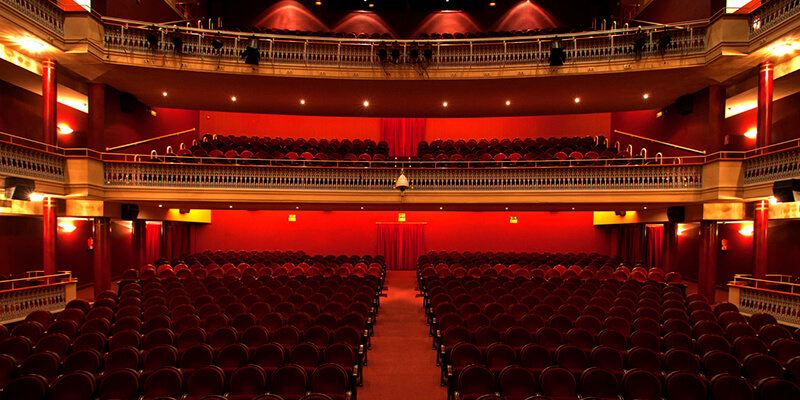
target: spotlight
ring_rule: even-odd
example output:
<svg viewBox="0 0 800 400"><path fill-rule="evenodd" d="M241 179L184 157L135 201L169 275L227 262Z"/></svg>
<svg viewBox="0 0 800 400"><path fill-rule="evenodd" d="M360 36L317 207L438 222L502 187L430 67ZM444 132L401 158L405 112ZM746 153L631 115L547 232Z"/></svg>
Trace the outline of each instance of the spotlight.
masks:
<svg viewBox="0 0 800 400"><path fill-rule="evenodd" d="M664 56L667 50L671 43L671 36L669 35L665 35L660 38L658 42L658 50L661 55Z"/></svg>
<svg viewBox="0 0 800 400"><path fill-rule="evenodd" d="M222 48L223 44L220 40L216 39L214 39L211 43L211 44L213 48L218 50Z"/></svg>
<svg viewBox="0 0 800 400"><path fill-rule="evenodd" d="M155 33L148 33L145 38L148 44L148 47L152 48L156 48L158 45L159 40Z"/></svg>
<svg viewBox="0 0 800 400"><path fill-rule="evenodd" d="M639 61L642 57L646 43L646 37L642 36L635 39L633 47L634 52L635 56L635 60Z"/></svg>
<svg viewBox="0 0 800 400"><path fill-rule="evenodd" d="M245 63L250 65L257 66L259 65L260 55L258 48L258 39L252 38L250 43L242 53L241 56L242 59L245 59Z"/></svg>
<svg viewBox="0 0 800 400"><path fill-rule="evenodd" d="M549 65L552 66L562 66L566 60L566 54L563 48L560 40L557 39L552 42L550 50Z"/></svg>
<svg viewBox="0 0 800 400"><path fill-rule="evenodd" d="M176 35L172 37L172 42L174 47L174 51L177 53L182 53L183 41L181 37Z"/></svg>
<svg viewBox="0 0 800 400"><path fill-rule="evenodd" d="M381 62L385 62L388 56L388 51L386 46L384 43L380 43L378 47L377 54L378 57Z"/></svg>

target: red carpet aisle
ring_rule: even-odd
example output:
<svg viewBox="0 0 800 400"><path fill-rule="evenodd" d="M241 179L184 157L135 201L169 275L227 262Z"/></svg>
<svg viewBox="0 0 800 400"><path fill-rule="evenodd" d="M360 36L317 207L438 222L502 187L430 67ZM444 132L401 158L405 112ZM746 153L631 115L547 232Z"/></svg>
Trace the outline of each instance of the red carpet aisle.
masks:
<svg viewBox="0 0 800 400"><path fill-rule="evenodd" d="M359 388L358 396L359 400L442 400L446 399L446 388L439 385L440 368L435 365L435 355L422 307L422 297L415 297L416 276L414 271L387 271L386 285L388 297L382 298L377 324L374 329L375 333L372 339L372 348L369 352L369 364L365 369L364 387Z"/></svg>

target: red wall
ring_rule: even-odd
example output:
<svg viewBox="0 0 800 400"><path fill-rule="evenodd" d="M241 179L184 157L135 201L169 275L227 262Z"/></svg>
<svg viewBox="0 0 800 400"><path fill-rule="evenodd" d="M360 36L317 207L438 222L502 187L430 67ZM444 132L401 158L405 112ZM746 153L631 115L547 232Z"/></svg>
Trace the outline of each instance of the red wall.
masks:
<svg viewBox="0 0 800 400"><path fill-rule="evenodd" d="M310 253L333 254L375 253L377 241L376 222L396 222L398 213L390 211L256 211L214 210L212 214L212 224L196 227L196 250L253 250L257 249L304 250ZM407 212L407 222L426 222L426 246L428 250L539 251L581 251L608 254L610 247L610 228L593 226L591 212L558 213L542 212ZM518 217L519 224L510 224L508 218L513 215ZM289 213L297 216L297 222L288 222Z"/></svg>
<svg viewBox="0 0 800 400"><path fill-rule="evenodd" d="M160 0L92 0L92 8L99 13L105 16L151 22L168 22L177 21L182 19L177 13L168 6L166 1Z"/></svg>
<svg viewBox="0 0 800 400"><path fill-rule="evenodd" d="M661 23L671 23L705 19L709 18L722 9L725 5L725 0L695 1L697 0L655 0L636 17L637 20Z"/></svg>
<svg viewBox="0 0 800 400"><path fill-rule="evenodd" d="M25 270L42 269L43 241L43 223L41 217L5 216L0 216L0 264L0 274L7 276L12 275L16 278L25 276Z"/></svg>
<svg viewBox="0 0 800 400"><path fill-rule="evenodd" d="M42 106L41 96L1 80L0 81L0 107L3 111L0 115L0 131L38 141L42 141L43 137ZM57 102L57 124L65 123L73 129L73 133L66 135L59 134L57 140L60 147L86 147L88 131L88 115L82 112Z"/></svg>
<svg viewBox="0 0 800 400"><path fill-rule="evenodd" d="M608 113L592 114L560 115L544 116L510 117L475 118L427 118L426 135L426 141L440 139L468 139L514 138L561 137L609 135L612 116Z"/></svg>
<svg viewBox="0 0 800 400"><path fill-rule="evenodd" d="M203 134L226 134L266 137L299 138L353 139L358 138L363 140L370 139L376 141L380 141L380 118L302 116L201 111L199 119L199 131Z"/></svg>

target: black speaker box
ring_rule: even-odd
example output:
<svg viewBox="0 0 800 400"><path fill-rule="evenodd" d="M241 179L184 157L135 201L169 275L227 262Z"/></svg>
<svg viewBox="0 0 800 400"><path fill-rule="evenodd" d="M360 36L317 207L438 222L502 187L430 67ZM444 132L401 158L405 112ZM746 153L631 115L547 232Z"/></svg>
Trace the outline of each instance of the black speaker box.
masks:
<svg viewBox="0 0 800 400"><path fill-rule="evenodd" d="M685 220L685 208L681 206L676 206L667 208L667 213L668 221L674 223L683 223Z"/></svg>
<svg viewBox="0 0 800 400"><path fill-rule="evenodd" d="M137 220L138 215L139 211L139 208L137 204L122 204L122 208L121 217L122 220L127 220L132 221Z"/></svg>
<svg viewBox="0 0 800 400"><path fill-rule="evenodd" d="M788 179L790 180L776 181L773 184L773 194L776 199L781 203L786 202L793 202L799 198L795 194L795 192L800 192L800 180L796 179Z"/></svg>
<svg viewBox="0 0 800 400"><path fill-rule="evenodd" d="M676 112L681 115L687 115L693 113L693 96L690 94L679 97L675 103Z"/></svg>
<svg viewBox="0 0 800 400"><path fill-rule="evenodd" d="M29 179L16 177L6 177L4 183L4 197L8 199L29 201L30 194L34 192L35 188L35 182Z"/></svg>
<svg viewBox="0 0 800 400"><path fill-rule="evenodd" d="M120 111L124 113L133 113L136 111L138 104L138 99L132 94L125 92L120 92Z"/></svg>

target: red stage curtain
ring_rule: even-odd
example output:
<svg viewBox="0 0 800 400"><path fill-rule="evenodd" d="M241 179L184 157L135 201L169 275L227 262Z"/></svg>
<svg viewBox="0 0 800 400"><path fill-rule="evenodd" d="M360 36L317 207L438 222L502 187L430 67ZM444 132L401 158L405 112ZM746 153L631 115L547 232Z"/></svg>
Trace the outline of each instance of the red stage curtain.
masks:
<svg viewBox="0 0 800 400"><path fill-rule="evenodd" d="M381 139L387 142L389 146L389 156L396 157L406 157L415 156L418 143L424 138L426 129L426 119L422 118L382 118L380 131Z"/></svg>
<svg viewBox="0 0 800 400"><path fill-rule="evenodd" d="M168 228L170 231L171 243L168 249L170 251L164 256L170 260L178 258L182 255L188 254L190 252L189 247L189 225L184 223L173 222L170 223Z"/></svg>
<svg viewBox="0 0 800 400"><path fill-rule="evenodd" d="M385 256L386 264L386 268L392 270L412 270L416 268L416 264L419 256L425 253L424 225L420 224L378 224L378 233L377 254Z"/></svg>
<svg viewBox="0 0 800 400"><path fill-rule="evenodd" d="M152 264L160 257L161 245L161 225L153 224L146 224L146 263Z"/></svg>
<svg viewBox="0 0 800 400"><path fill-rule="evenodd" d="M425 242L424 231L425 225L421 224L409 224L405 225L402 225L403 234L403 238L401 258L402 262L398 267L398 269L402 269L411 270L416 269L417 262L420 256L425 253Z"/></svg>
<svg viewBox="0 0 800 400"><path fill-rule="evenodd" d="M648 252L647 257L648 266L661 268L662 247L663 243L664 227L662 226L647 227Z"/></svg>
<svg viewBox="0 0 800 400"><path fill-rule="evenodd" d="M617 247L617 254L627 260L635 263L644 259L644 255L641 250L642 246L643 224L631 224L627 225L618 226L619 232Z"/></svg>
<svg viewBox="0 0 800 400"><path fill-rule="evenodd" d="M397 269L398 261L398 256L400 249L400 225L396 224L378 224L377 247L376 254L385 256L386 268L389 269Z"/></svg>

